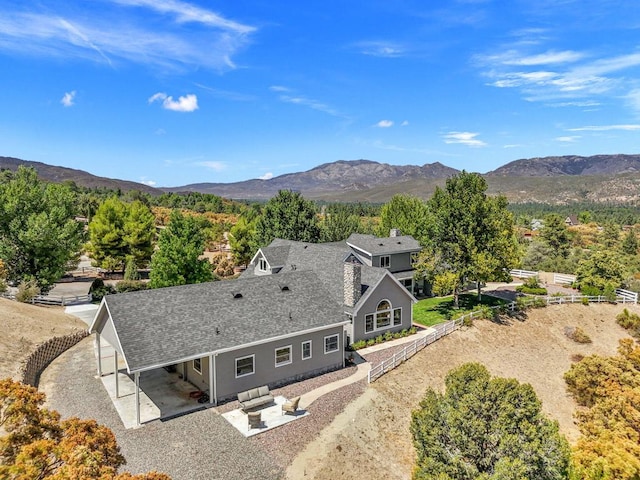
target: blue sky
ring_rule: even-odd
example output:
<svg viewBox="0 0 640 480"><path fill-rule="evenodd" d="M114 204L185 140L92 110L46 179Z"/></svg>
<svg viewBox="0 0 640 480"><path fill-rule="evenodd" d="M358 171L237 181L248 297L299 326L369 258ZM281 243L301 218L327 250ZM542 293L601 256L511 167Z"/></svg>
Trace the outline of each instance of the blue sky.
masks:
<svg viewBox="0 0 640 480"><path fill-rule="evenodd" d="M640 10L636 0L460 0L447 2L355 0L292 1L276 0L217 1L145 0L0 0L0 103L0 154L87 170L95 174L168 187L199 182L229 182L306 170L327 162L364 158L392 164L424 164L438 161L455 168L486 172L514 159L553 155L615 153L640 153Z"/></svg>

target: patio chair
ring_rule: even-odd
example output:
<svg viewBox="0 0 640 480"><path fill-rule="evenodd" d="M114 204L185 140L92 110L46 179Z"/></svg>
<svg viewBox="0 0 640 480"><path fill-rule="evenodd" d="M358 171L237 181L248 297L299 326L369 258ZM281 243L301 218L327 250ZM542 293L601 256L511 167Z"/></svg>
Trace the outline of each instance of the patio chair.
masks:
<svg viewBox="0 0 640 480"><path fill-rule="evenodd" d="M248 423L248 428L251 429L256 428L260 428L262 425L261 414L260 410L256 412L249 412L247 413Z"/></svg>
<svg viewBox="0 0 640 480"><path fill-rule="evenodd" d="M298 408L299 403L300 399L300 395L282 404L282 414L290 414L295 415Z"/></svg>

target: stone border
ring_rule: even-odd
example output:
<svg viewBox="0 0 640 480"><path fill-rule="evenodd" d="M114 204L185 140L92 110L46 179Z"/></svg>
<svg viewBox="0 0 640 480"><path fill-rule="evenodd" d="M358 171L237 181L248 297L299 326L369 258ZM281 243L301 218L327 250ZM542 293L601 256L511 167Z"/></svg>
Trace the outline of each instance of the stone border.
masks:
<svg viewBox="0 0 640 480"><path fill-rule="evenodd" d="M37 387L39 382L40 376L43 371L54 359L89 335L88 330L79 330L77 332L63 336L54 337L37 346L35 350L27 358L20 367L18 373L20 380L24 383L32 386Z"/></svg>

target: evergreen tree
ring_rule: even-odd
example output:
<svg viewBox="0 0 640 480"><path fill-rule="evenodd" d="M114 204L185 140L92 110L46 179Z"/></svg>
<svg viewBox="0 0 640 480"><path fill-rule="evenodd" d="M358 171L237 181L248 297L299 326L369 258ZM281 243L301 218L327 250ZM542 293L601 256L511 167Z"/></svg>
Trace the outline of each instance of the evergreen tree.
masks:
<svg viewBox="0 0 640 480"><path fill-rule="evenodd" d="M622 250L625 254L634 256L637 255L639 246L637 236L635 231L632 227L625 236L621 246Z"/></svg>
<svg viewBox="0 0 640 480"><path fill-rule="evenodd" d="M570 247L570 237L568 229L563 218L557 214L550 214L545 217L544 221L544 225L540 232L540 237L549 247L555 256L565 258L568 256Z"/></svg>
<svg viewBox="0 0 640 480"><path fill-rule="evenodd" d="M470 363L462 366L448 373L445 379L446 391L442 395L429 388L417 411L412 414L411 430L418 458L413 478L417 480L435 479L448 480L519 480L523 479L556 480L568 478L570 452L568 443L559 433L557 423L546 419L541 410L541 404L531 386L527 384L521 384L514 379L492 378L484 365Z"/></svg>
<svg viewBox="0 0 640 480"><path fill-rule="evenodd" d="M150 280L150 287L154 288L206 282L215 279L208 259L199 259L203 252L206 239L204 232L206 226L203 221L191 216L185 216L179 210L174 210L171 214L168 226L160 233L158 241L158 249L153 255L151 263Z"/></svg>
<svg viewBox="0 0 640 480"><path fill-rule="evenodd" d="M298 192L287 190L280 190L277 195L267 202L261 215L258 219L256 227L257 241L260 246L267 245L276 238L308 242L317 242L320 237L316 208L314 203L306 199Z"/></svg>

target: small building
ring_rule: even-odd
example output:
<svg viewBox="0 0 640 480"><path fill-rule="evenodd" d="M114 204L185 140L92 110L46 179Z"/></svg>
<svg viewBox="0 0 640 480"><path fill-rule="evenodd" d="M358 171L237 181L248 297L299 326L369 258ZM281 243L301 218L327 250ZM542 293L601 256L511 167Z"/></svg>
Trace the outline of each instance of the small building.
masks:
<svg viewBox="0 0 640 480"><path fill-rule="evenodd" d="M579 220L577 215L569 215L565 220L565 224L568 226L576 226L580 224Z"/></svg>

